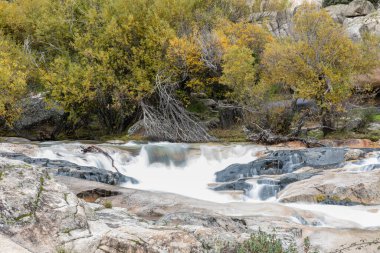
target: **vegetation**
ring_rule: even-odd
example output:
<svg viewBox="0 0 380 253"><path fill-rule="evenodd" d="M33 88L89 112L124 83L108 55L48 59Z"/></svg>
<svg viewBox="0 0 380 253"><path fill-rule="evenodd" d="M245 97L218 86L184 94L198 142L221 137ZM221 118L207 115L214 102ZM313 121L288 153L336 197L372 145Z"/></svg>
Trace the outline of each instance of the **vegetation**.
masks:
<svg viewBox="0 0 380 253"><path fill-rule="evenodd" d="M277 239L277 237L273 234L268 234L262 231L258 231L258 232L252 235L251 234L251 238L241 245L237 252L240 253L261 253L265 252L282 253L296 253L297 251L296 247L292 244L287 248L285 248L282 244L281 240Z"/></svg>
<svg viewBox="0 0 380 253"><path fill-rule="evenodd" d="M288 0L252 1L250 5L244 0L90 0L22 0L4 1L0 3L0 88L0 123L11 126L21 112L19 100L27 94L43 93L46 98L64 109L67 117L66 130L74 132L93 125L98 125L104 136L120 135L140 118L149 132L149 137L183 141L208 141L212 139L195 116L203 113L202 105L192 99L191 93L200 93L211 99L222 100L245 110L244 124L250 129L254 126L284 135L299 135L301 127L308 120L320 120L324 134L336 129L333 123L335 114L345 110L345 103L359 93L354 85L358 76L369 73L378 63L378 39L367 35L362 42L353 42L346 35L341 27L325 12L310 4L299 7L293 19L294 32L287 37L277 38L268 30L265 21L247 22L256 13L266 11L282 11L289 7ZM295 111L294 103L298 98L316 102L317 111ZM291 107L280 104L285 100L292 100ZM272 105L279 101L280 106Z"/></svg>
<svg viewBox="0 0 380 253"><path fill-rule="evenodd" d="M105 202L104 200L103 206L106 208L111 209L113 206L111 201L107 200Z"/></svg>

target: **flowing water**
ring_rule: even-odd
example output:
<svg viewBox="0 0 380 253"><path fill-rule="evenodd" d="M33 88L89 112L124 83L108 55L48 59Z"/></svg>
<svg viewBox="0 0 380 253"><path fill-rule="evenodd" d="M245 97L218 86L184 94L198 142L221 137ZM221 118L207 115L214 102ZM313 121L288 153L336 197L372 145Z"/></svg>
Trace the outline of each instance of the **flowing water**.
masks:
<svg viewBox="0 0 380 253"><path fill-rule="evenodd" d="M285 205L276 202L275 196L262 200L263 193L267 188L265 184L257 184L254 178L248 181L253 185L252 189L248 194L238 193L215 192L209 188L215 184L215 172L222 170L234 163L247 163L256 159L257 152L265 150L264 146L245 144L181 144L161 142L157 143L147 143L129 142L122 144L96 144L113 158L116 167L122 173L138 180L139 184L124 184L125 187L145 190L169 192L198 199L221 203L240 202L269 203L313 212L323 217L340 220L354 227L380 227L380 206L367 207L363 206L348 207L344 206L333 206L313 204L302 204L298 203ZM66 160L84 166L91 166L114 171L111 161L108 157L100 153L85 153L81 152L83 145L89 145L77 142L46 142L38 144L36 151L32 153L32 157ZM344 168L348 171L354 171L358 173L365 173L370 170L376 169L380 162L379 158L369 158L359 162L346 164ZM321 221L321 226L330 226L328 222Z"/></svg>

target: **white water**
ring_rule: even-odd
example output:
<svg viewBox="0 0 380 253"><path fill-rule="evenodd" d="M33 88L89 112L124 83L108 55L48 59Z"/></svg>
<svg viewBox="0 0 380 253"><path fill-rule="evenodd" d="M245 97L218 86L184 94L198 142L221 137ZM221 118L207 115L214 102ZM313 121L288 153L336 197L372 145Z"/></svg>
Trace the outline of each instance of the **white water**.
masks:
<svg viewBox="0 0 380 253"><path fill-rule="evenodd" d="M182 144L164 143L138 144L131 142L121 146L117 145L99 145L111 155L115 162L115 166L123 173L138 180L140 184L125 184L126 187L147 190L169 192L199 199L217 202L245 201L250 200L258 200L258 195L253 195L251 199L249 196L238 195L222 194L209 189L209 185L215 182L215 172L219 171L234 163L247 163L256 159L255 154L259 151L265 148L261 146L251 145L232 145ZM81 143L58 143L60 144L43 143L35 157L54 159L63 159L84 166L93 166L104 169L113 170L110 159L101 154L91 153L83 154L81 151ZM136 156L130 153L138 153Z"/></svg>
<svg viewBox="0 0 380 253"><path fill-rule="evenodd" d="M235 195L217 192L209 189L209 185L215 182L215 172L219 171L234 163L247 163L256 159L256 153L266 147L251 145L237 145L231 144L227 145L215 144L186 144L158 143L140 144L132 142L122 145L102 144L98 145L112 156L118 169L127 176L133 177L139 180L139 184L125 184L126 187L146 190L170 192L199 199L222 203L235 202L253 202L260 203L259 195L262 185L253 184L253 188L248 195L241 194ZM285 205L296 209L312 211L321 217L325 217L325 221L321 220L321 226L333 226L340 224L351 227L380 227L380 206L371 207L357 206L353 207L343 206L333 206L313 204L304 204L299 203ZM56 143L41 143L34 157L66 160L84 166L93 166L104 169L113 170L110 159L101 154L81 153L81 143ZM355 171L359 173L365 173L380 162L376 156L357 163L349 163L344 168L348 171ZM279 205L284 205L276 202L275 196L266 201Z"/></svg>

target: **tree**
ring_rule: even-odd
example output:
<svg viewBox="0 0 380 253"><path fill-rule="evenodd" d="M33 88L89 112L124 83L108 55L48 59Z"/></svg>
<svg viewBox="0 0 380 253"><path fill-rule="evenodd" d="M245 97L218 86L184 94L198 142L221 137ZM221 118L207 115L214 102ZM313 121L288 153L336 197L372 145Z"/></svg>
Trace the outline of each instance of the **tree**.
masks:
<svg viewBox="0 0 380 253"><path fill-rule="evenodd" d="M142 98L149 95L153 90L156 72L166 67L164 59L165 49L169 39L172 35L172 31L166 22L160 19L152 10L149 0L131 1L116 0L111 2L105 1L100 1L86 9L83 20L86 25L73 28L75 32L72 44L73 50L56 58L44 72L45 87L49 90L52 98L60 102L66 111L70 112L72 118L80 119L88 115L96 115L101 125L109 133L118 133L124 130L128 122L128 118L132 115Z"/></svg>
<svg viewBox="0 0 380 253"><path fill-rule="evenodd" d="M228 49L228 50L223 57L223 74L220 80L220 82L226 85L231 88L230 98L234 99L241 102L249 98L255 81L255 71L254 64L255 60L252 54L251 50L245 47L240 47L235 45Z"/></svg>
<svg viewBox="0 0 380 253"><path fill-rule="evenodd" d="M25 54L21 48L9 39L1 35L0 38L0 109L0 118L5 120L6 124L11 125L13 121L17 118L20 112L20 105L19 100L25 93L27 89L27 85L29 64L29 56Z"/></svg>
<svg viewBox="0 0 380 253"><path fill-rule="evenodd" d="M290 88L294 93L294 98L312 99L317 103L320 109L320 115L323 132L326 134L333 129L333 124L331 114L334 110L342 109L342 103L351 96L352 80L356 75L367 71L371 66L367 64L363 66L360 60L362 55L360 45L356 44L349 39L340 25L334 22L330 15L324 10L320 10L316 6L305 4L299 8L293 20L294 24L294 37L280 40L268 44L265 50L262 62L264 71L263 76L263 83L268 86L275 84L281 84Z"/></svg>

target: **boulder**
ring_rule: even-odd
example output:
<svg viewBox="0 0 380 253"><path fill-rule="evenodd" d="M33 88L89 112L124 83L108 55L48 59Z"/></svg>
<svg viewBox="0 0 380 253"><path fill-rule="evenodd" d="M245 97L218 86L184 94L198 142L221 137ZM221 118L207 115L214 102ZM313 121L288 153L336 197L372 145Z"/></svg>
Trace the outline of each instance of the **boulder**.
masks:
<svg viewBox="0 0 380 253"><path fill-rule="evenodd" d="M45 158L32 158L20 153L16 153L0 152L0 157L24 162L28 164L42 167L49 168L49 172L58 175L73 177L87 180L92 181L100 182L108 184L115 185L129 182L137 185L138 181L132 177L128 177L118 172L114 172L89 166L81 166L67 161L61 160L52 160Z"/></svg>
<svg viewBox="0 0 380 253"><path fill-rule="evenodd" d="M290 173L300 168L307 166L315 168L333 168L344 162L344 156L347 150L340 148L312 148L314 149L294 150L282 150L274 151L267 156L262 158L260 158L247 164L232 164L225 169L216 173L216 182L225 182L237 180L243 178L253 177L259 175L276 175Z"/></svg>
<svg viewBox="0 0 380 253"><path fill-rule="evenodd" d="M376 205L380 204L380 170L373 170L366 172L360 172L338 171L325 171L322 175L318 175L306 180L298 181L287 186L284 190L279 193L279 202L303 202L316 203L333 204L348 205L355 204Z"/></svg>
<svg viewBox="0 0 380 253"><path fill-rule="evenodd" d="M338 4L336 5L332 5L325 8L325 9L331 16L335 21L340 23L342 24L346 18L346 14L348 7L348 5L344 4Z"/></svg>
<svg viewBox="0 0 380 253"><path fill-rule="evenodd" d="M230 128L238 123L238 121L242 119L243 113L242 109L237 107L233 105L229 105L221 103L219 103L216 109L219 113L219 123L221 128Z"/></svg>
<svg viewBox="0 0 380 253"><path fill-rule="evenodd" d="M345 160L348 161L353 160L357 160L361 158L364 158L365 154L366 153L362 150L358 149L351 149L347 151L345 155Z"/></svg>
<svg viewBox="0 0 380 253"><path fill-rule="evenodd" d="M352 18L348 18L344 20L343 25L347 32L350 37L354 40L361 40L363 34L368 33L369 33L380 36L380 9L377 10L377 11L369 14L365 16L356 17Z"/></svg>
<svg viewBox="0 0 380 253"><path fill-rule="evenodd" d="M344 14L346 18L347 17L352 17L365 16L375 11L377 11L376 10L373 4L370 2L366 0L354 0L348 4Z"/></svg>
<svg viewBox="0 0 380 253"><path fill-rule="evenodd" d="M22 112L20 118L14 123L13 130L20 136L32 140L50 140L55 138L58 133L62 130L62 123L64 118L64 114L63 110L57 108L56 105L48 105L45 101L43 96L39 95L26 98L21 101L22 107Z"/></svg>
<svg viewBox="0 0 380 253"><path fill-rule="evenodd" d="M343 23L346 18L351 18L365 16L371 13L376 11L375 7L374 6L371 2L364 0L355 0L347 4L342 4L332 5L325 8L326 12L327 10L334 20L340 23Z"/></svg>

